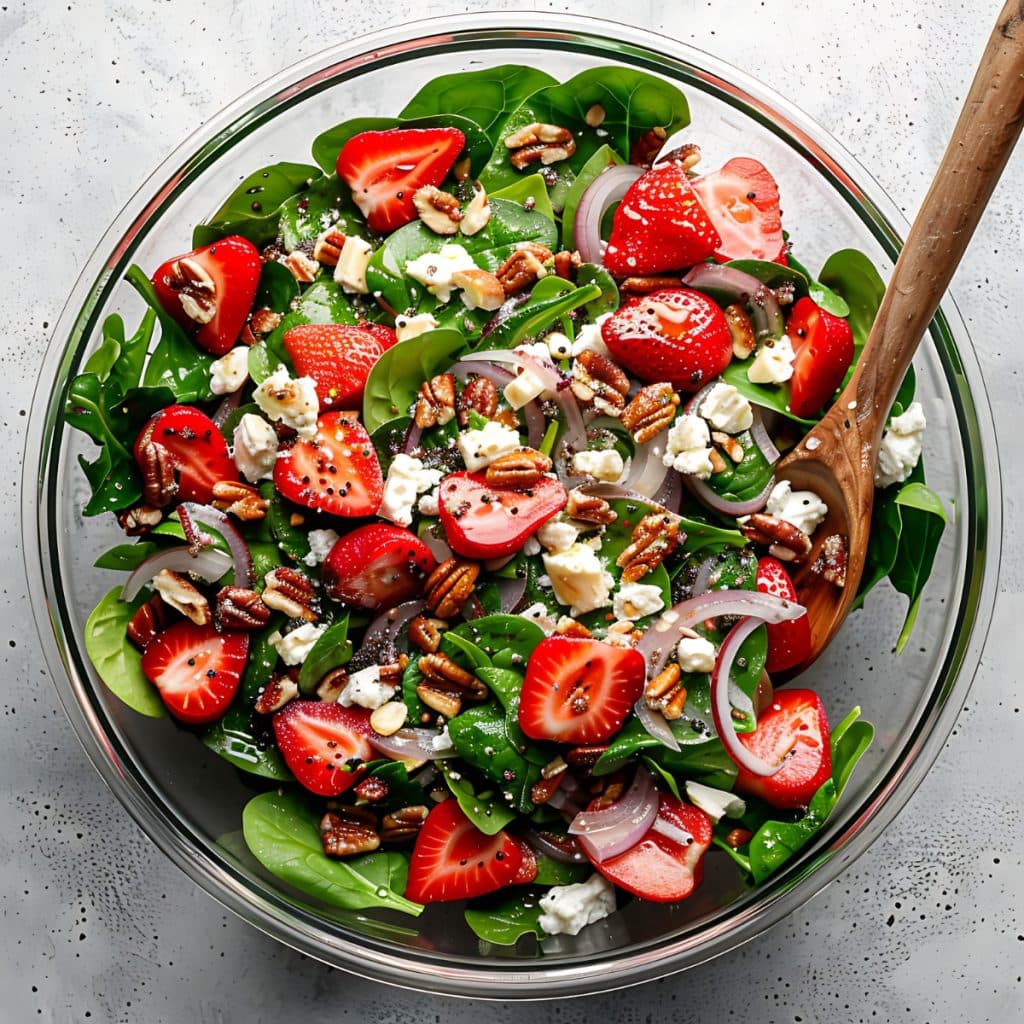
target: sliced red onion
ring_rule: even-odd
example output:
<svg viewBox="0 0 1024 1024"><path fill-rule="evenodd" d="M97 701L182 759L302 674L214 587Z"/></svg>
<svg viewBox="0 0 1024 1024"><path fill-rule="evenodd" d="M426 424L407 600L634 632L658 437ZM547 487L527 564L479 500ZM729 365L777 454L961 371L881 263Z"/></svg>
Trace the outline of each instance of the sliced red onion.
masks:
<svg viewBox="0 0 1024 1024"><path fill-rule="evenodd" d="M191 573L211 582L218 580L232 567L232 559L228 554L213 548L204 549L194 556L185 544L160 551L143 561L129 576L122 587L121 599L127 602L133 601L143 587L164 569L180 573Z"/></svg>
<svg viewBox="0 0 1024 1024"><path fill-rule="evenodd" d="M721 645L711 679L711 700L713 717L716 730L728 755L741 768L762 777L775 775L785 764L771 765L747 749L740 740L732 718L729 691L733 663L742 644L765 620L756 616L747 616L739 621L730 631Z"/></svg>
<svg viewBox="0 0 1024 1024"><path fill-rule="evenodd" d="M452 366L450 372L458 379L464 382L472 375L484 377L491 380L499 387L505 387L516 375L505 366L499 364L497 360L479 358L483 356L490 356L495 353L485 353L470 354L476 357L472 359L468 357L461 359ZM497 350L503 352L509 350Z"/></svg>
<svg viewBox="0 0 1024 1024"><path fill-rule="evenodd" d="M604 244L601 233L601 226L606 213L613 203L620 202L630 187L643 173L643 169L631 164L610 166L599 174L584 192L578 204L573 225L574 242L584 262L600 265L603 258Z"/></svg>
<svg viewBox="0 0 1024 1024"><path fill-rule="evenodd" d="M549 354L542 356L521 348L514 353L519 357L521 367L531 373L543 382L545 391L555 393L567 388L567 382L566 378L554 363Z"/></svg>
<svg viewBox="0 0 1024 1024"><path fill-rule="evenodd" d="M683 489L681 474L674 470L667 472L660 488L652 497L651 502L665 508L668 511L674 514L679 514L681 509Z"/></svg>
<svg viewBox="0 0 1024 1024"><path fill-rule="evenodd" d="M539 401L535 399L527 403L522 409L527 430L527 442L531 448L538 449L543 439L546 428L546 421Z"/></svg>
<svg viewBox="0 0 1024 1024"><path fill-rule="evenodd" d="M659 511L675 515L670 509L661 505L652 498L618 484L604 482L585 484L581 489L585 494L602 498L607 501L623 500L637 503L649 507L654 511ZM685 538L685 534L680 533L680 544Z"/></svg>
<svg viewBox="0 0 1024 1024"><path fill-rule="evenodd" d="M770 288L755 277L733 267L715 264L701 263L692 268L683 279L683 284L699 290L724 293L733 300L746 306L750 314L758 340L781 337L784 332L784 320L777 298Z"/></svg>
<svg viewBox="0 0 1024 1024"><path fill-rule="evenodd" d="M665 746L677 752L681 749L666 720L660 712L651 709L646 703L645 699L641 696L634 705L634 713L646 731Z"/></svg>
<svg viewBox="0 0 1024 1024"><path fill-rule="evenodd" d="M732 517L746 516L759 511L765 506L776 481L773 474L763 488L754 498L743 501L733 501L720 496L703 480L688 474L685 478L685 482L696 498L707 507L721 514Z"/></svg>
<svg viewBox="0 0 1024 1024"><path fill-rule="evenodd" d="M705 593L709 590L711 577L718 563L717 556L713 554L706 557L699 565L696 573L691 591L691 597L695 598Z"/></svg>
<svg viewBox="0 0 1024 1024"><path fill-rule="evenodd" d="M247 542L229 517L223 512L210 506L186 501L182 506L194 522L202 523L218 531L228 545L234 561L234 582L237 587L250 588L253 582L253 566L252 557Z"/></svg>
<svg viewBox="0 0 1024 1024"><path fill-rule="evenodd" d="M774 465L780 459L780 453L769 435L758 407L753 406L753 422L750 429L750 435L770 465Z"/></svg>
<svg viewBox="0 0 1024 1024"><path fill-rule="evenodd" d="M436 730L424 728L404 728L389 736L384 736L374 733L369 737L371 745L380 752L394 759L408 763L421 763L425 761L449 759L458 756L454 748L438 750L433 745L434 739L439 735Z"/></svg>
<svg viewBox="0 0 1024 1024"><path fill-rule="evenodd" d="M574 799L567 793L561 789L556 789L548 799L547 804L555 809L560 811L567 815L571 815L575 816L580 813L581 809L580 803Z"/></svg>
<svg viewBox="0 0 1024 1024"><path fill-rule="evenodd" d="M676 825L664 817L657 816L652 826L653 831L657 832L678 845L685 847L693 844L694 838L692 834Z"/></svg>
<svg viewBox="0 0 1024 1024"><path fill-rule="evenodd" d="M362 644L367 645L381 638L391 642L395 640L403 626L424 609L425 605L423 601L417 600L403 603L378 615L368 626Z"/></svg>
<svg viewBox="0 0 1024 1024"><path fill-rule="evenodd" d="M409 455L418 447L422 436L423 428L412 421L406 431L401 449L402 453Z"/></svg>
<svg viewBox="0 0 1024 1024"><path fill-rule="evenodd" d="M520 603L525 593L527 581L525 577L516 577L516 578L501 580L497 585L500 596L502 614L510 614Z"/></svg>
<svg viewBox="0 0 1024 1024"><path fill-rule="evenodd" d="M541 831L531 827L524 832L525 840L538 852L557 862L570 864L583 862L587 859L578 847L578 843L573 840L577 848L573 851L567 851L558 843L550 839Z"/></svg>
<svg viewBox="0 0 1024 1024"><path fill-rule="evenodd" d="M662 447L653 442L637 445L631 464L629 474L623 482L623 486L646 496L648 500L660 490L670 469L662 461Z"/></svg>
<svg viewBox="0 0 1024 1024"><path fill-rule="evenodd" d="M643 767L637 769L632 785L621 798L609 807L594 811L581 811L568 827L568 832L575 835L593 861L602 862L629 849L639 841L652 825L658 810L659 798L650 773Z"/></svg>
<svg viewBox="0 0 1024 1024"><path fill-rule="evenodd" d="M772 595L750 590L727 589L712 591L686 599L661 614L646 631L636 647L647 659L649 676L655 674L663 668L673 647L679 640L683 629L691 629L707 620L725 616L752 616L769 623L776 623L800 617L807 611L802 605Z"/></svg>
<svg viewBox="0 0 1024 1024"><path fill-rule="evenodd" d="M211 416L212 421L219 430L223 425L231 413L239 407L242 393L242 387L226 395Z"/></svg>
<svg viewBox="0 0 1024 1024"><path fill-rule="evenodd" d="M451 558L453 553L444 535L439 522L426 528L420 538L431 552L435 559L439 563Z"/></svg>

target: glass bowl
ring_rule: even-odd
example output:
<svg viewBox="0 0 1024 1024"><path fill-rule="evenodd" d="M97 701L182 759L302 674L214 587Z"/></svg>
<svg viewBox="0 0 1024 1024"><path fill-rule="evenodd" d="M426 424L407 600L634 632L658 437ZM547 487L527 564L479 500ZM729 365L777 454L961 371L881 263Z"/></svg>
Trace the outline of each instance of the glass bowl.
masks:
<svg viewBox="0 0 1024 1024"><path fill-rule="evenodd" d="M962 321L948 301L914 363L928 419L925 455L930 483L955 514L941 546L909 647L897 658L892 652L906 602L886 586L877 590L807 677L833 712L857 703L879 730L828 827L788 865L758 889L747 888L725 855L708 856L705 882L690 899L672 907L635 902L575 939L561 936L537 947L483 952L454 907L431 907L413 933L396 930L386 916L324 912L306 904L224 837L239 830L241 807L255 791L251 781L166 719L145 719L120 704L95 677L82 647L83 622L113 577L92 567L96 555L122 537L111 516L84 521L79 514L88 490L76 458L92 444L61 422L67 386L96 344L103 316L119 310L130 324L142 306L122 275L132 261L150 270L169 254L188 250L192 226L205 218L246 172L279 160L304 160L315 134L355 114L394 115L423 83L442 73L510 63L538 66L562 79L594 65L616 63L643 69L679 84L691 104L692 131L710 168L741 152L763 161L780 182L786 221L803 261L814 269L837 247L860 247L887 276L904 226L894 206L850 155L799 111L743 74L700 51L626 26L569 16L489 14L426 21L341 44L261 85L203 127L161 166L117 218L81 275L48 348L34 399L25 471L23 529L33 605L50 668L73 726L97 770L155 843L213 897L267 933L314 958L377 980L439 993L513 999L577 995L635 984L698 964L753 937L811 897L867 848L916 789L952 728L979 660L998 570L1000 496L993 430L979 370Z"/></svg>

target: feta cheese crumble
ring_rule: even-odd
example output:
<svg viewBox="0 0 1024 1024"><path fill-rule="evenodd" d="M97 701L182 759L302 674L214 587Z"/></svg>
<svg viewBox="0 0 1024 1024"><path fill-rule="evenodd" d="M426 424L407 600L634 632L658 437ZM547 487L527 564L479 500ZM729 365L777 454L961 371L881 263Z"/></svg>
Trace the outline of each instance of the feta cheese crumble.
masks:
<svg viewBox="0 0 1024 1024"><path fill-rule="evenodd" d="M598 480L608 482L614 482L620 479L624 470L623 460L619 452L614 449L605 450L588 450L577 452L573 457L573 467L575 472L588 475Z"/></svg>
<svg viewBox="0 0 1024 1024"><path fill-rule="evenodd" d="M538 602L524 609L520 614L523 617L529 619L538 625L547 636L550 636L555 630L558 621L550 614L546 606L542 602Z"/></svg>
<svg viewBox="0 0 1024 1024"><path fill-rule="evenodd" d="M366 279L366 273L373 251L372 246L367 241L354 235L347 235L343 244L333 276L334 281L347 293L368 294L369 290Z"/></svg>
<svg viewBox="0 0 1024 1024"><path fill-rule="evenodd" d="M303 663L317 641L327 629L326 625L317 625L307 622L283 636L278 630L268 636L268 641L277 651L283 662L289 666L295 666Z"/></svg>
<svg viewBox="0 0 1024 1024"><path fill-rule="evenodd" d="M237 468L251 484L263 479L271 479L277 455L278 439L276 433L270 424L260 416L252 413L246 413L241 418L233 433L233 445L232 458Z"/></svg>
<svg viewBox="0 0 1024 1024"><path fill-rule="evenodd" d="M541 396L545 389L545 383L534 373L526 368L503 388L503 395L506 401L512 409L519 410L532 401Z"/></svg>
<svg viewBox="0 0 1024 1024"><path fill-rule="evenodd" d="M792 524L810 536L825 518L828 511L827 506L817 494L811 491L793 491L790 482L782 480L772 489L765 507L767 513Z"/></svg>
<svg viewBox="0 0 1024 1024"><path fill-rule="evenodd" d="M314 567L324 561L336 542L340 539L340 536L334 529L312 529L308 535L310 550L303 560L306 565Z"/></svg>
<svg viewBox="0 0 1024 1024"><path fill-rule="evenodd" d="M351 674L346 685L339 695L337 703L345 707L357 705L374 711L390 700L396 692L396 687L380 681L380 666L372 665Z"/></svg>
<svg viewBox="0 0 1024 1024"><path fill-rule="evenodd" d="M700 479L705 480L711 476L713 469L710 459L710 432L706 420L699 416L684 413L676 418L669 430L666 440L666 450L662 458L663 464L683 474L693 475Z"/></svg>
<svg viewBox="0 0 1024 1024"><path fill-rule="evenodd" d="M565 520L553 519L545 523L537 530L535 535L540 544L551 552L564 551L571 547L576 542L579 532L576 526Z"/></svg>
<svg viewBox="0 0 1024 1024"><path fill-rule="evenodd" d="M792 378L795 354L788 334L772 342L765 342L760 346L754 359L747 369L747 377L752 383L763 384L780 384Z"/></svg>
<svg viewBox="0 0 1024 1024"><path fill-rule="evenodd" d="M230 350L210 365L211 380L210 388L214 395L223 395L233 393L243 386L248 377L248 362L249 348L245 346L239 346Z"/></svg>
<svg viewBox="0 0 1024 1024"><path fill-rule="evenodd" d="M610 573L606 571L592 548L577 541L564 551L547 553L542 556L546 572L556 599L560 604L570 606L570 612L573 617L609 605L614 580Z"/></svg>
<svg viewBox="0 0 1024 1024"><path fill-rule="evenodd" d="M617 619L626 619L633 620L655 614L665 607L661 588L655 585L636 582L630 582L621 585L613 600L613 611Z"/></svg>
<svg viewBox="0 0 1024 1024"><path fill-rule="evenodd" d="M600 315L593 324L584 324L577 329L571 352L573 357L580 355L585 349L610 358L610 352L603 341L602 332L603 325L611 316L611 312Z"/></svg>
<svg viewBox="0 0 1024 1024"><path fill-rule="evenodd" d="M319 406L315 381L310 377L291 378L283 365L279 365L274 374L264 380L256 389L253 396L256 403L269 419L279 421L297 431L300 436L309 439L316 435Z"/></svg>
<svg viewBox="0 0 1024 1024"><path fill-rule="evenodd" d="M686 673L709 673L714 669L717 653L716 646L704 637L684 637L680 641L677 647L677 659L682 671Z"/></svg>
<svg viewBox="0 0 1024 1024"><path fill-rule="evenodd" d="M699 411L701 416L710 423L713 428L729 434L736 434L751 428L753 421L753 413L750 403L732 384L718 383L712 387L702 402Z"/></svg>
<svg viewBox="0 0 1024 1024"><path fill-rule="evenodd" d="M596 871L586 882L552 887L539 899L539 905L543 912L538 923L547 935L567 934L575 936L585 927L609 916L616 908L615 887Z"/></svg>
<svg viewBox="0 0 1024 1024"><path fill-rule="evenodd" d="M432 314L426 312L411 316L399 315L395 321L395 332L397 340L401 342L410 340L438 327L439 323Z"/></svg>
<svg viewBox="0 0 1024 1024"><path fill-rule="evenodd" d="M460 433L457 443L467 470L474 472L483 469L500 456L517 450L521 445L518 432L492 420L486 423L484 427L477 430L468 430Z"/></svg>
<svg viewBox="0 0 1024 1024"><path fill-rule="evenodd" d="M413 509L419 495L430 490L439 484L442 476L441 471L425 468L421 460L399 452L393 459L384 484L382 501L377 514L381 517L402 526L411 525L413 514Z"/></svg>
<svg viewBox="0 0 1024 1024"><path fill-rule="evenodd" d="M476 264L465 248L460 244L450 243L442 246L438 253L426 253L407 263L405 269L405 274L426 287L428 291L443 303L448 302L454 289L452 276L460 271L477 269Z"/></svg>
<svg viewBox="0 0 1024 1024"><path fill-rule="evenodd" d="M921 454L923 433L927 423L920 402L913 402L904 413L891 419L880 442L874 480L877 487L883 488L905 481L916 466Z"/></svg>

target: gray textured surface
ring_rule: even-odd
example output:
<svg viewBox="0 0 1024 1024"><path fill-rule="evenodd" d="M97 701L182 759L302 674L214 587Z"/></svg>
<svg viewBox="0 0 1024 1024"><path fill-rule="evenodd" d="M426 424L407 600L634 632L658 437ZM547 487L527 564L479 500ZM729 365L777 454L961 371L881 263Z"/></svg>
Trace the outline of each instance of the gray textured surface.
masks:
<svg viewBox="0 0 1024 1024"><path fill-rule="evenodd" d="M522 1017L567 1022L676 1020L1002 1022L1020 1019L1023 1003L1024 812L1018 789L1024 729L1012 636L1024 611L1021 594L1020 455L1008 442L1002 453L1006 494L1003 574L991 639L966 710L930 777L887 833L842 879L760 939L700 970L623 994L528 1009L489 1007L397 992L351 978L299 957L224 913L153 848L93 773L59 709L32 630L19 558L19 451L39 355L77 271L122 203L168 150L225 103L261 79L334 40L411 18L473 10L532 9L623 16L621 1L488 3L279 0L258 3L9 1L0 6L0 136L5 143L0 203L8 254L0 307L7 337L0 414L4 432L0 538L7 568L0 595L5 690L0 702L4 781L0 802L0 1020L174 1022L470 1021L484 1012L497 1024ZM903 209L912 215L931 176L994 15L994 7L978 0L938 0L922 10L895 0L848 3L824 16L822 3L633 1L629 20L697 45L738 64L796 101L862 159ZM1020 331L1024 158L1015 156L954 287L986 373L997 424L1005 442L1018 430L1022 397Z"/></svg>

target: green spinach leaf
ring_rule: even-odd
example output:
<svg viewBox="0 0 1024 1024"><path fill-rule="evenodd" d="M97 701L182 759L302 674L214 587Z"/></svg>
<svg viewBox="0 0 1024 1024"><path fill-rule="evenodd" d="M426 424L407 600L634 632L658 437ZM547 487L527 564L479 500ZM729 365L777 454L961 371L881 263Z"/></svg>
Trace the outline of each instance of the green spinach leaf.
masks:
<svg viewBox="0 0 1024 1024"><path fill-rule="evenodd" d="M886 287L876 269L864 253L853 249L843 249L829 257L820 273L821 282L838 294L849 307L848 319L853 334L855 351L854 359L843 385L848 381L869 334Z"/></svg>
<svg viewBox="0 0 1024 1024"><path fill-rule="evenodd" d="M536 898L526 900L521 893L512 896L500 895L475 901L472 907L465 910L464 915L466 922L475 934L485 942L500 946L514 946L523 935L531 934L543 939L545 935L539 923L542 911Z"/></svg>
<svg viewBox="0 0 1024 1024"><path fill-rule="evenodd" d="M150 541L140 541L133 543L116 545L100 555L94 563L95 567L127 572L131 572L157 551L157 544Z"/></svg>
<svg viewBox="0 0 1024 1024"><path fill-rule="evenodd" d="M545 179L540 173L533 173L519 179L491 193L489 199L502 199L517 203L528 209L544 216L554 222L555 214Z"/></svg>
<svg viewBox="0 0 1024 1024"><path fill-rule="evenodd" d="M261 743L254 737L251 723L252 711L233 705L223 716L204 731L202 741L205 746L238 768L250 774L277 781L289 781L294 778L280 754L268 739Z"/></svg>
<svg viewBox="0 0 1024 1024"><path fill-rule="evenodd" d="M257 308L264 307L283 315L290 311L293 302L300 294L299 284L290 271L282 264L275 261L263 263L254 305Z"/></svg>
<svg viewBox="0 0 1024 1024"><path fill-rule="evenodd" d="M348 637L349 618L346 612L339 620L330 625L316 641L300 668L298 683L301 693L308 695L313 693L319 683L328 672L345 664L352 656L353 646Z"/></svg>
<svg viewBox="0 0 1024 1024"><path fill-rule="evenodd" d="M494 835L517 818L517 813L506 804L495 799L490 792L476 793L471 782L444 762L437 762L447 785L465 815L477 829L486 835Z"/></svg>
<svg viewBox="0 0 1024 1024"><path fill-rule="evenodd" d="M368 232L362 215L352 200L351 191L347 184L332 173L316 177L304 191L285 200L278 211L279 219L277 232L285 249L290 252L300 247L305 242L313 240L330 227L336 227L344 234L365 237Z"/></svg>
<svg viewBox="0 0 1024 1024"><path fill-rule="evenodd" d="M558 320L574 310L599 300L602 295L601 287L595 283L576 286L554 275L541 278L532 290L529 299L511 313L486 337L483 347L487 349L513 348L555 324Z"/></svg>

